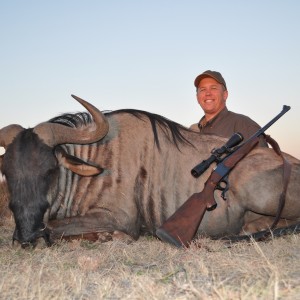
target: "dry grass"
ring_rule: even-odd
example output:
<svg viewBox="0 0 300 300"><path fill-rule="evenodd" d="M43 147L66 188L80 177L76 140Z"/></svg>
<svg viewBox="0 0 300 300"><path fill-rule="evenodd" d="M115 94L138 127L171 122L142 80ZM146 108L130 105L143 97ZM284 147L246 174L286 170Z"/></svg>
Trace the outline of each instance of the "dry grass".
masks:
<svg viewBox="0 0 300 300"><path fill-rule="evenodd" d="M1 176L1 171L0 174L0 226L3 222L3 221L11 216L11 213L9 209L8 208L8 199L7 201L8 195L8 191L5 182L1 181L2 177Z"/></svg>
<svg viewBox="0 0 300 300"><path fill-rule="evenodd" d="M35 250L23 250L18 246L11 246L11 238L14 225L12 219L8 217L0 228L0 299L299 299L300 291L300 235L293 235L259 243L254 242L235 244L228 248L223 242L206 239L199 240L200 248L195 245L188 249L177 249L154 238L143 237L139 241L129 244L118 241L103 243L89 243L85 241L62 242L50 248L46 248L41 242Z"/></svg>

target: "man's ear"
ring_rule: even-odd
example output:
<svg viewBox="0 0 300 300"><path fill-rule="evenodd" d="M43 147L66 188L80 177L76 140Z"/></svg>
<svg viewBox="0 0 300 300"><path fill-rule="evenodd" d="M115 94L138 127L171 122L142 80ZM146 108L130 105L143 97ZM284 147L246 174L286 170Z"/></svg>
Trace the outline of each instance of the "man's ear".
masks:
<svg viewBox="0 0 300 300"><path fill-rule="evenodd" d="M70 170L75 173L82 176L92 176L100 174L103 172L103 168L99 166L89 162L86 162L75 156L73 156L67 153L66 152L62 147L59 146L55 148L55 155L57 159L59 164Z"/></svg>
<svg viewBox="0 0 300 300"><path fill-rule="evenodd" d="M228 90L224 90L223 95L224 100L226 101L228 97Z"/></svg>

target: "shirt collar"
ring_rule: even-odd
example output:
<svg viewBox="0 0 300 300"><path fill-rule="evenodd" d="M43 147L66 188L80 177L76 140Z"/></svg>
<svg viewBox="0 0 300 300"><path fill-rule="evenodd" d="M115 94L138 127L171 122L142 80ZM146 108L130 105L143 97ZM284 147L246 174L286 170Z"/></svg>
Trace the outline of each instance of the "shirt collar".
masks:
<svg viewBox="0 0 300 300"><path fill-rule="evenodd" d="M200 130L205 127L212 124L218 119L220 118L228 112L228 110L226 106L215 116L215 117L205 123L204 124L205 116L203 116L200 120L198 124L198 126Z"/></svg>

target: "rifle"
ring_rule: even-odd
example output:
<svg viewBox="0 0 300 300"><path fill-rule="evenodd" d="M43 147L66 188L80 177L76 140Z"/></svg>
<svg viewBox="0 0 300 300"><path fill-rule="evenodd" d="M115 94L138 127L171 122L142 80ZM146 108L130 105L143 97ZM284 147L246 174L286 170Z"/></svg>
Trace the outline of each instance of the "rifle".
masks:
<svg viewBox="0 0 300 300"><path fill-rule="evenodd" d="M214 198L214 191L219 183L226 177L239 161L244 157L258 144L260 136L283 115L290 110L290 106L284 105L282 111L268 123L254 134L246 141L226 156L218 163L205 183L202 191L198 193L195 193L187 199L185 203L156 230L156 235L162 240L181 248L183 246L188 247L196 233L206 210L211 211L217 207L217 204Z"/></svg>
<svg viewBox="0 0 300 300"><path fill-rule="evenodd" d="M220 163L222 160L222 155L228 153L226 154L233 152L232 148L240 143L243 139L243 137L241 133L234 133L231 138L227 141L225 145L224 145L220 148L214 148L211 152L211 156L207 159L202 161L201 163L197 165L191 170L191 174L196 178L197 178L208 169L210 165L214 162Z"/></svg>

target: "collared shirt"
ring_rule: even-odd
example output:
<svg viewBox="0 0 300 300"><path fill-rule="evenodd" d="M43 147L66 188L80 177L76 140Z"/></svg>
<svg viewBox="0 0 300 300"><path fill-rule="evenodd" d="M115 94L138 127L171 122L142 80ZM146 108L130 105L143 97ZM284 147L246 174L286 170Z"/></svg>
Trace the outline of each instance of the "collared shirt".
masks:
<svg viewBox="0 0 300 300"><path fill-rule="evenodd" d="M244 138L244 141L251 137L255 133L261 128L257 123L247 116L229 111L226 106L219 114L212 119L205 123L205 117L202 117L198 123L191 125L190 129L197 131L200 131L201 134L210 134L217 135L222 137L229 138L235 133L238 132L242 134ZM260 141L260 146L268 146L263 137Z"/></svg>

